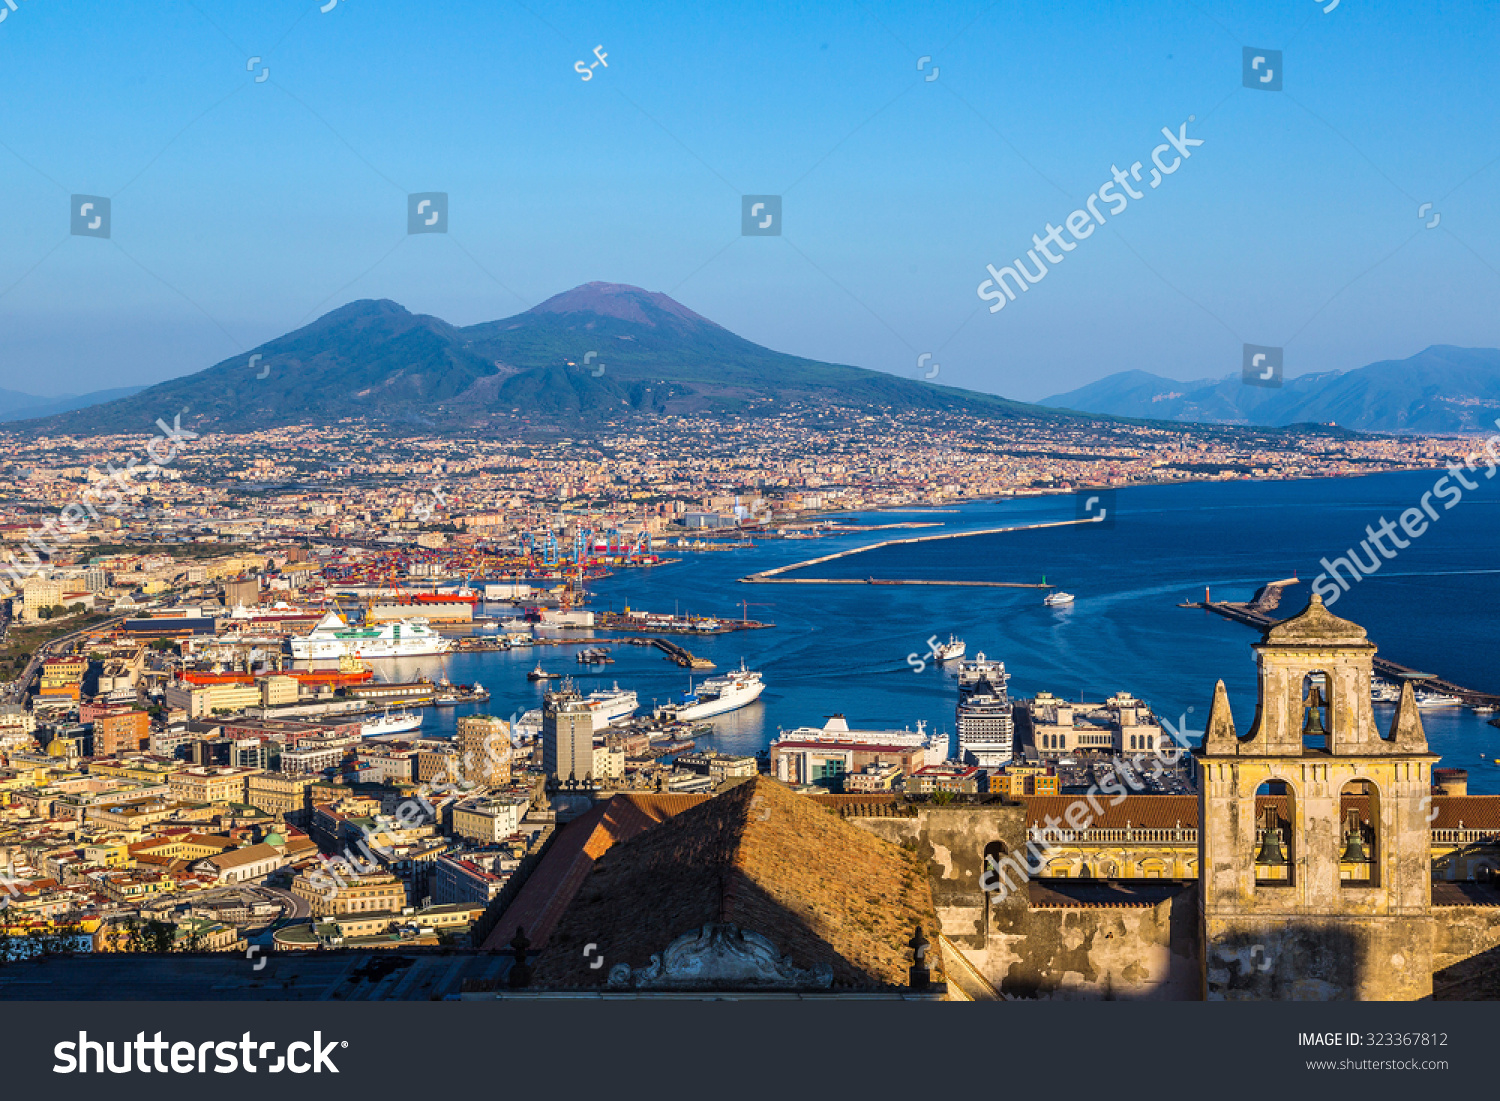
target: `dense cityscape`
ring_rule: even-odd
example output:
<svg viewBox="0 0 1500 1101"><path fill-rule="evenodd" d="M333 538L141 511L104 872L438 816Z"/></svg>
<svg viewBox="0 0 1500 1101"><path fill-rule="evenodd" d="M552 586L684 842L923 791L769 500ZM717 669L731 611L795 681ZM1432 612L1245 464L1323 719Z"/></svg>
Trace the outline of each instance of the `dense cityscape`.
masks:
<svg viewBox="0 0 1500 1101"><path fill-rule="evenodd" d="M591 609L588 583L616 571L663 566L700 552L869 529L839 514L1177 481L1312 478L1440 466L1464 453L1461 440L1068 420L1046 423L939 416L896 418L796 408L764 419L635 421L574 440L518 425L517 439L414 436L358 424L199 436L179 420L149 438L8 438L0 679L6 957L34 962L62 951L220 953L487 948L524 976L527 913L567 903L549 884L569 851L590 851L598 810L634 798L656 816L771 781L850 820L955 803L1024 807L1025 845L1047 857L1014 868L1035 883L1081 877L1186 882L1198 875L1197 770L1188 738L1122 687L1107 699L1010 698L1005 664L933 637L927 657L957 670L956 741L925 731L853 728L843 717L780 732L758 756L697 746L719 717L760 697L761 674L743 669L706 678L692 699L647 709L629 688L586 692L567 680L548 686L544 707L506 715L482 685L376 675L382 657L523 649L574 652L581 667L612 660L600 642L657 646L667 660L698 670L691 637L763 626L690 615ZM1433 849L1450 876L1477 874L1452 854L1491 837L1463 826ZM469 704L452 737L422 733L422 711ZM466 971L445 993L473 997L498 988L496 966ZM996 906L1011 893L1003 846L984 859ZM989 979L966 979L957 960L945 965L948 983L982 999ZM1077 820L1079 793L1119 793L1116 799ZM887 944L862 981L896 973ZM1437 790L1463 797L1462 774L1450 769Z"/></svg>

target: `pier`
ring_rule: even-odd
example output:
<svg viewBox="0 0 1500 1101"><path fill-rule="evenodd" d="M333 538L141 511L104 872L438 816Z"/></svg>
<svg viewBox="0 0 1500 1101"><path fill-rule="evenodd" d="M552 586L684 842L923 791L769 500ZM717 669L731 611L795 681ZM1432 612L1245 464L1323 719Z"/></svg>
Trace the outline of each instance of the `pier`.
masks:
<svg viewBox="0 0 1500 1101"><path fill-rule="evenodd" d="M1391 681L1411 680L1414 687L1457 697L1466 705L1500 705L1500 694L1486 692L1459 685L1435 674L1427 673L1377 655L1373 660L1375 671ZM1264 609L1277 607L1283 588L1298 582L1292 580L1272 583L1258 591L1252 602L1209 601L1185 602L1179 607L1198 608L1264 631L1282 621L1267 614Z"/></svg>
<svg viewBox="0 0 1500 1101"><path fill-rule="evenodd" d="M655 637L650 640L650 644L663 651L673 661L680 666L692 669L711 669L715 667L713 663L704 658L697 657L683 647L664 638Z"/></svg>
<svg viewBox="0 0 1500 1101"><path fill-rule="evenodd" d="M1045 583L924 580L908 579L880 580L872 578L858 579L790 578L779 576L786 573L886 547L1010 532L1095 523L1090 519L1075 519L950 533L885 540L864 546L809 559L749 575L738 580L742 583L849 584L873 584L1028 588L1046 589L1055 587Z"/></svg>

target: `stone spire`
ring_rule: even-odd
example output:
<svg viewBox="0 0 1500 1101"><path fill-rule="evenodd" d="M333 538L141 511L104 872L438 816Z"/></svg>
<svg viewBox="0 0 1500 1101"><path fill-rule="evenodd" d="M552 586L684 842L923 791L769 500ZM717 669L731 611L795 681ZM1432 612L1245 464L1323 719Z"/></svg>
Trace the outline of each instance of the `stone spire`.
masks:
<svg viewBox="0 0 1500 1101"><path fill-rule="evenodd" d="M1399 752L1426 753L1429 749L1416 700L1412 680L1403 680L1401 695L1392 723L1389 739Z"/></svg>
<svg viewBox="0 0 1500 1101"><path fill-rule="evenodd" d="M1230 755L1238 753L1239 743L1224 682L1221 678L1216 684L1207 722L1203 744L1203 753L1211 755Z"/></svg>

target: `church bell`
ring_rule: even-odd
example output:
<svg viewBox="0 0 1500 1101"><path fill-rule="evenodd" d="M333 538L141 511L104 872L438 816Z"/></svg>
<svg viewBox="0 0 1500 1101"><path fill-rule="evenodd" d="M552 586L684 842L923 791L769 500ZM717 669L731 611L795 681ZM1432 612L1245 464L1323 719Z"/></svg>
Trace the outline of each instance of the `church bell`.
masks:
<svg viewBox="0 0 1500 1101"><path fill-rule="evenodd" d="M1360 822L1355 811L1350 810L1346 824L1345 839L1345 846L1340 858L1342 863L1368 863L1370 858L1365 850Z"/></svg>
<svg viewBox="0 0 1500 1101"><path fill-rule="evenodd" d="M1315 684L1311 689L1307 702L1307 715L1302 733L1306 737L1326 737L1327 732L1322 719L1322 715L1326 702L1320 687Z"/></svg>
<svg viewBox="0 0 1500 1101"><path fill-rule="evenodd" d="M1260 848L1254 861L1259 864L1278 865L1287 865L1287 859L1282 847L1280 830L1273 827L1266 827L1261 830L1261 837Z"/></svg>

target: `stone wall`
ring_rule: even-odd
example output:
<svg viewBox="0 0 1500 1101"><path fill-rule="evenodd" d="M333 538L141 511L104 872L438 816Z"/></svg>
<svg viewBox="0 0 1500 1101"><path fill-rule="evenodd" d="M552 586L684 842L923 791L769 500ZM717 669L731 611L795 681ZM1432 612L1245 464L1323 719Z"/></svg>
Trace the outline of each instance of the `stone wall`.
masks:
<svg viewBox="0 0 1500 1101"><path fill-rule="evenodd" d="M1024 808L1015 804L945 807L918 807L913 817L850 817L851 823L912 850L926 863L941 930L1002 996L1029 999L1197 999L1200 995L1201 975L1197 946L1196 889L1192 884L1152 905L1070 906L1031 906L1031 884L987 897L980 885L986 847L998 842L1012 855L1024 852Z"/></svg>

